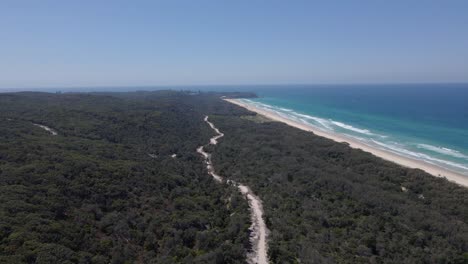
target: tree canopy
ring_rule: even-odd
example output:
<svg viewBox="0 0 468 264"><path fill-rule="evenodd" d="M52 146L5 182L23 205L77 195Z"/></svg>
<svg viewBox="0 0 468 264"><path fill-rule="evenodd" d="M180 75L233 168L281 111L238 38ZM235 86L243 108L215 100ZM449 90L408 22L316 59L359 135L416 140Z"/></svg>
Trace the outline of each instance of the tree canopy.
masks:
<svg viewBox="0 0 468 264"><path fill-rule="evenodd" d="M270 231L269 254L272 263L468 263L468 190L442 178L434 177L420 170L405 168L362 151L258 116L254 113L221 100L221 96L234 97L255 96L247 93L205 93L186 91L160 91L156 92L65 94L35 93L0 93L0 263L244 263L249 249L249 211L247 202L234 187L216 183L207 173L202 157L196 153L196 148L207 143L214 132L202 121L205 114L225 135L216 146L207 146L218 174L248 185L263 200L266 222ZM56 137L34 123L49 127L58 133Z"/></svg>

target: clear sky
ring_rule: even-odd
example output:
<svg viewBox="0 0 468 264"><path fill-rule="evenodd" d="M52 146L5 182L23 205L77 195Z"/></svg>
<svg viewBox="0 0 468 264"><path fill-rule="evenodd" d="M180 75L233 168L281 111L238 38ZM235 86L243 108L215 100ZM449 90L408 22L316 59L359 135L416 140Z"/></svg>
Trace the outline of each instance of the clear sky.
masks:
<svg viewBox="0 0 468 264"><path fill-rule="evenodd" d="M0 5L0 88L91 86L241 84L337 83L438 82L468 82L468 1L444 0L341 0L305 1L215 0L119 1L3 0Z"/></svg>

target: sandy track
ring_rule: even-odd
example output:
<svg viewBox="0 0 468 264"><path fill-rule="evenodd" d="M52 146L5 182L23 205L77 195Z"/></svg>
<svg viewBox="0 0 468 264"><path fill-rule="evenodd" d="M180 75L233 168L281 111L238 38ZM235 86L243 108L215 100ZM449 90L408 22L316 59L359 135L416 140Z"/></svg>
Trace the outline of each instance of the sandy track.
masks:
<svg viewBox="0 0 468 264"><path fill-rule="evenodd" d="M49 132L54 136L58 135L58 133L54 130L44 125L36 124L34 122L34 125L39 127Z"/></svg>
<svg viewBox="0 0 468 264"><path fill-rule="evenodd" d="M267 252L268 250L268 231L263 216L264 213L261 199L253 193L249 187L231 180L227 180L226 183L237 187L241 193L245 196L249 204L252 224L250 228L251 233L250 236L250 241L252 245L252 252L249 253L247 257L247 262L253 264L264 264L269 263ZM225 180L221 176L216 174L211 159L211 154L204 151L204 146L200 146L196 151L204 157L208 172L216 181L221 183ZM219 142L217 140L225 135L217 129L208 119L208 116L205 116L204 121L218 134L211 138L209 144L215 145Z"/></svg>

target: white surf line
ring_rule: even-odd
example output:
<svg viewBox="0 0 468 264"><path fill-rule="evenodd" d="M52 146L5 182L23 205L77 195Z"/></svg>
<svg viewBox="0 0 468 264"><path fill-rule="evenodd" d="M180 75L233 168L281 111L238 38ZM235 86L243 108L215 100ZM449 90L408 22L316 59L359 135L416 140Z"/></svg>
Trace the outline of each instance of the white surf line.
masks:
<svg viewBox="0 0 468 264"><path fill-rule="evenodd" d="M259 197L256 196L248 186L237 183L231 180L227 180L227 184L229 184L237 187L242 194L247 198L251 213L251 218L252 224L250 228L251 232L250 241L253 247L252 252L247 255L247 262L251 264L265 264L269 263L267 252L268 248L268 230L265 222L263 218L263 209L262 202ZM204 157L208 172L215 180L221 183L223 182L223 178L215 173L211 158L211 154L204 151L204 146L200 146L196 151ZM218 134L211 138L209 144L214 145L218 143L218 139L225 135L217 129L214 124L208 121L208 116L205 116L204 121L208 123L211 128Z"/></svg>
<svg viewBox="0 0 468 264"><path fill-rule="evenodd" d="M58 135L58 133L54 130L44 125L40 125L40 124L33 123L33 125L37 126L49 132L54 136Z"/></svg>

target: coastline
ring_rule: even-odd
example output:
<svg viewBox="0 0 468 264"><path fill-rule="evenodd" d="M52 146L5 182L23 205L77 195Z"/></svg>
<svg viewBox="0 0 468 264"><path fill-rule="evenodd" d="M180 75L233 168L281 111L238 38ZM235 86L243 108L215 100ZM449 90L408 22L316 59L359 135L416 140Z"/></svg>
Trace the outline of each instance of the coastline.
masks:
<svg viewBox="0 0 468 264"><path fill-rule="evenodd" d="M322 131L311 126L288 119L271 112L261 109L255 107L239 101L235 99L222 99L228 102L239 106L272 120L282 122L288 125L305 131L312 132L317 135L339 142L344 142L348 143L350 147L372 153L374 155L405 167L420 169L436 177L444 177L453 182L465 187L468 187L468 177L458 173L430 164L417 160L401 156L394 153L373 147L341 135Z"/></svg>

